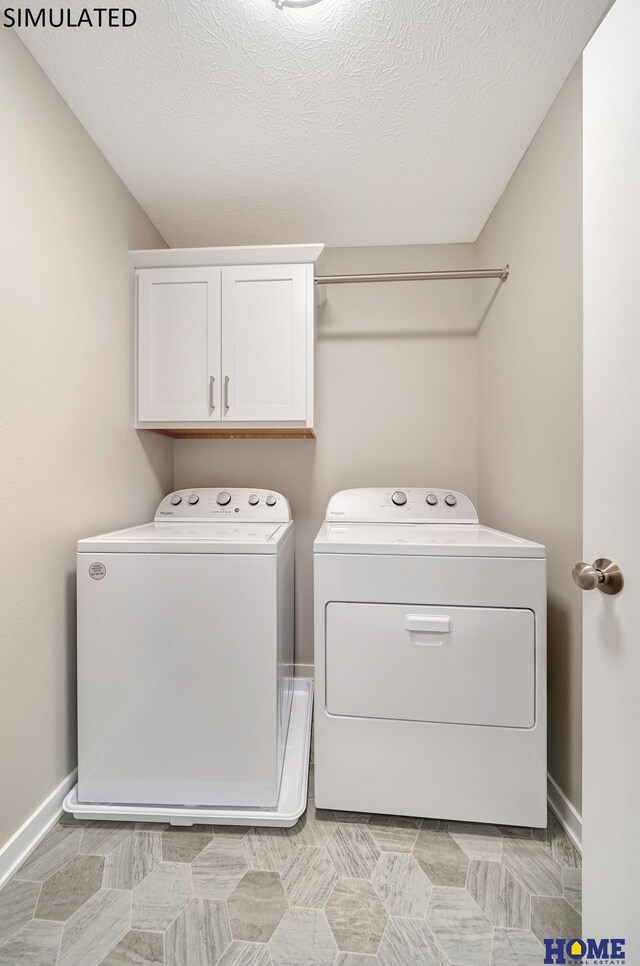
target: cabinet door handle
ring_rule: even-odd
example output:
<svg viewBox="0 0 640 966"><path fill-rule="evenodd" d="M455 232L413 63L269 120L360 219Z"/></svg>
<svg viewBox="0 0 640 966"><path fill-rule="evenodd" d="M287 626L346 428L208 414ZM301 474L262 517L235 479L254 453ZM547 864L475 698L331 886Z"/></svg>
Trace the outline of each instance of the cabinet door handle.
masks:
<svg viewBox="0 0 640 966"><path fill-rule="evenodd" d="M224 405L225 411L229 411L229 376L226 375L224 378Z"/></svg>
<svg viewBox="0 0 640 966"><path fill-rule="evenodd" d="M404 621L404 626L407 631L411 633L451 633L451 621L448 616L420 615L406 614Z"/></svg>
<svg viewBox="0 0 640 966"><path fill-rule="evenodd" d="M211 411L215 411L215 376L211 375L209 381L209 407Z"/></svg>

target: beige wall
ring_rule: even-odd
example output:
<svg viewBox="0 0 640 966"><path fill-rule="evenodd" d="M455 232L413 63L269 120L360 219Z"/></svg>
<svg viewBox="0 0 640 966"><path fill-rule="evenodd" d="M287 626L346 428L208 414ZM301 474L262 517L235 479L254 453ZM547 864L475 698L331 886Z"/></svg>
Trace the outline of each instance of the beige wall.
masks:
<svg viewBox="0 0 640 966"><path fill-rule="evenodd" d="M581 596L572 583L571 568L582 556L582 239L581 214L582 158L581 127L582 110L581 63L571 74L477 241L477 257L482 264L509 261L513 272L488 313L478 339L478 489L480 514L485 522L547 544L548 552L549 614L549 771L575 806L581 806Z"/></svg>
<svg viewBox="0 0 640 966"><path fill-rule="evenodd" d="M162 239L12 31L0 31L0 198L2 249L0 268L0 420L2 445L0 527L0 847L75 766L75 650L74 545L77 538L149 517L161 495L172 486L172 456L169 440L133 432L132 279L127 249L162 246Z"/></svg>
<svg viewBox="0 0 640 966"><path fill-rule="evenodd" d="M328 303L318 311L316 418L317 441L178 441L175 447L175 486L256 485L277 489L290 498L296 526L297 620L296 660L301 663L313 662L312 604L312 546L330 496L339 489L366 485L416 484L454 487L476 498L476 348L474 336L451 334L477 325L477 303L472 283L431 283L427 284L338 286L328 289ZM323 270L330 272L401 270L473 266L473 245L329 250Z"/></svg>

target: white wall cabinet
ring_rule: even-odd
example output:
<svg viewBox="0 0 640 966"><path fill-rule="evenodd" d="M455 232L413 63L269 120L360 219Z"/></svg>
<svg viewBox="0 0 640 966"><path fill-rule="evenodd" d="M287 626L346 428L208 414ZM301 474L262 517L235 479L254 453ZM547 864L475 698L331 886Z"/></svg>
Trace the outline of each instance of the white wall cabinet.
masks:
<svg viewBox="0 0 640 966"><path fill-rule="evenodd" d="M313 436L314 327L314 266L323 246L304 246L282 248L165 250L131 253L137 275L137 426L176 436L292 435Z"/></svg>

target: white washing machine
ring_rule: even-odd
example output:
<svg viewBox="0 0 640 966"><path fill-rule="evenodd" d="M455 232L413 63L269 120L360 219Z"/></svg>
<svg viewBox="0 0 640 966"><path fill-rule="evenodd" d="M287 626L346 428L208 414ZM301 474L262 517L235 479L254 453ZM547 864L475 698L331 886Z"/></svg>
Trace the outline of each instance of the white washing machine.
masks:
<svg viewBox="0 0 640 966"><path fill-rule="evenodd" d="M539 827L546 826L546 563L544 546L479 525L475 508L465 495L448 490L415 488L371 488L339 492L330 500L325 521L315 541L315 800L321 808Z"/></svg>
<svg viewBox="0 0 640 966"><path fill-rule="evenodd" d="M83 817L175 819L177 824L215 820L210 809L221 809L222 820L239 821L237 809L277 809L293 690L293 620L294 534L288 502L281 494L255 489L198 489L173 492L160 503L153 523L79 541L77 559L78 617L78 715L79 753L78 786L66 808ZM114 809L94 808L98 803L116 805Z"/></svg>

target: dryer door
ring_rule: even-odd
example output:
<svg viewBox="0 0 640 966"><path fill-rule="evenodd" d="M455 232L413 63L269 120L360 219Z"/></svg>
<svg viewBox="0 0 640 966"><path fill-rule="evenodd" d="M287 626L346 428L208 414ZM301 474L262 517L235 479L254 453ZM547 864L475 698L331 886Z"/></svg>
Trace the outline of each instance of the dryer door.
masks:
<svg viewBox="0 0 640 966"><path fill-rule="evenodd" d="M441 607L368 603L330 602L326 609L326 706L331 715L524 728L535 725L535 619L532 611L524 609Z"/></svg>

